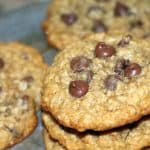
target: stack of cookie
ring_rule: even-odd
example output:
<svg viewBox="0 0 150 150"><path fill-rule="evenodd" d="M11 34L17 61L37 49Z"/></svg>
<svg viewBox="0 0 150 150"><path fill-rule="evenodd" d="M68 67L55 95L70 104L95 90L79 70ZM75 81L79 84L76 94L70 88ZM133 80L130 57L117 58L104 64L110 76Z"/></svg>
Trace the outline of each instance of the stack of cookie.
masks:
<svg viewBox="0 0 150 150"><path fill-rule="evenodd" d="M80 1L76 0L54 0L49 9L48 18L44 23L44 27L50 44L62 50L56 57L52 65L48 70L44 84L42 103L41 104L43 112L44 135L46 150L58 150L62 149L69 150L138 150L144 149L148 150L150 147L150 62L150 45L149 40L150 30L150 0L145 0L141 1L137 0L124 1L108 0L84 0Z"/></svg>
<svg viewBox="0 0 150 150"><path fill-rule="evenodd" d="M148 116L139 121L138 120L144 116L150 114L150 48L149 50L150 45L148 42L137 39L128 35L123 36L119 35L109 35L101 34L99 35L93 35L81 41L71 44L64 50L57 55L53 64L49 69L45 80L42 105L43 110L48 113L43 113L43 121L46 129L50 137L55 140L65 148L69 150L85 150L112 149L124 150L141 149L150 145L150 118Z"/></svg>
<svg viewBox="0 0 150 150"><path fill-rule="evenodd" d="M36 50L28 46L18 43L0 43L0 150L4 150L20 142L29 135L33 132L37 125L37 121L35 103L36 101L38 107L40 102L42 86L45 73L44 73L47 68L47 65L45 65L41 56Z"/></svg>

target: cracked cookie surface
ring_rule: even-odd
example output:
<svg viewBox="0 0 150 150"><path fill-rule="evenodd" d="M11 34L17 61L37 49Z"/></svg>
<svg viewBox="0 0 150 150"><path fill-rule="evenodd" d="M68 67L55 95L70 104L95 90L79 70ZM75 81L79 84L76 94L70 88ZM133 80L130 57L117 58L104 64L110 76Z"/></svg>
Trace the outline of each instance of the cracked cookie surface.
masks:
<svg viewBox="0 0 150 150"><path fill-rule="evenodd" d="M85 150L83 149L90 150L102 150L100 149L107 150L140 150L143 148L150 146L150 120L149 116L144 118L141 120L135 123L128 125L124 127L104 132L93 131L77 132L76 130L64 127L58 124L59 123L50 116L50 115L45 113L44 115L43 113L43 121L46 128L50 136L64 146L69 150Z"/></svg>
<svg viewBox="0 0 150 150"><path fill-rule="evenodd" d="M150 113L150 59L149 61L150 54L149 43L136 38L130 35L120 35L114 36L101 34L97 37L96 35L89 39L76 42L70 45L62 52L57 55L54 62L48 71L44 84L44 88L42 102L42 108L47 111L48 111L57 119L59 123L71 128L74 128L80 131L84 131L88 129L97 130L105 130L121 126L135 121L139 119L143 116Z"/></svg>
<svg viewBox="0 0 150 150"><path fill-rule="evenodd" d="M149 11L150 1L148 0L125 0L127 1L121 0L83 0L82 1L76 0L54 0L50 5L48 12L48 17L44 23L44 27L49 43L55 46L60 50L70 43L77 40L77 39L81 39L88 34L100 32L107 32L117 30L122 30L122 32L128 31L133 33L137 36L145 38L150 38L150 10Z"/></svg>

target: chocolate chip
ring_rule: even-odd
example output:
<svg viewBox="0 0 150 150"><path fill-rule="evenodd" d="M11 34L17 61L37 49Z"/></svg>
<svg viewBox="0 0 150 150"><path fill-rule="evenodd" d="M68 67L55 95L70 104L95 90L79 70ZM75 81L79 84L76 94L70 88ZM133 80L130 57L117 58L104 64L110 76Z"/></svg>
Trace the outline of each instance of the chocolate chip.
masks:
<svg viewBox="0 0 150 150"><path fill-rule="evenodd" d="M110 57L115 54L116 50L115 52L115 48L110 45L104 43L104 42L100 42L96 45L95 52L96 57L101 58L105 58Z"/></svg>
<svg viewBox="0 0 150 150"><path fill-rule="evenodd" d="M65 13L67 14L62 14L61 18L63 22L67 25L71 25L75 23L76 22L78 18L76 14L72 13L67 13L69 14Z"/></svg>
<svg viewBox="0 0 150 150"><path fill-rule="evenodd" d="M75 80L77 81L72 81L69 86L69 91L71 95L77 98L79 98L85 95L88 91L89 86L87 82L85 81L79 80Z"/></svg>
<svg viewBox="0 0 150 150"><path fill-rule="evenodd" d="M140 65L136 63L133 63L131 64L127 67L125 68L124 73L126 77L130 78L140 74L142 70L141 66Z"/></svg>
<svg viewBox="0 0 150 150"><path fill-rule="evenodd" d="M129 60L123 59L118 59L115 66L114 71L116 73L120 75L124 70L128 65L129 67L129 62L130 64Z"/></svg>
<svg viewBox="0 0 150 150"><path fill-rule="evenodd" d="M87 77L86 81L89 83L90 83L94 75L95 74L91 71L88 71L87 73Z"/></svg>
<svg viewBox="0 0 150 150"><path fill-rule="evenodd" d="M141 28L143 26L143 22L140 20L134 20L136 21L132 21L130 24L130 29L139 28Z"/></svg>
<svg viewBox="0 0 150 150"><path fill-rule="evenodd" d="M114 10L114 15L118 17L121 16L125 16L129 15L129 7L124 4L120 2L117 2L115 7Z"/></svg>
<svg viewBox="0 0 150 150"><path fill-rule="evenodd" d="M147 147L144 147L140 150L150 150L150 146L145 146Z"/></svg>
<svg viewBox="0 0 150 150"><path fill-rule="evenodd" d="M91 61L91 60L87 58L84 56L78 56L74 58L71 60L70 66L73 71L78 72L84 71L89 65Z"/></svg>
<svg viewBox="0 0 150 150"><path fill-rule="evenodd" d="M118 79L116 75L108 75L104 81L104 84L105 88L112 91L116 89L117 87L117 85Z"/></svg>
<svg viewBox="0 0 150 150"><path fill-rule="evenodd" d="M33 80L34 80L32 76L29 75L29 76L24 77L23 80L29 83L29 82L33 82Z"/></svg>
<svg viewBox="0 0 150 150"><path fill-rule="evenodd" d="M93 25L92 30L94 32L100 32L98 33L102 32L106 32L107 30L107 28L105 24L100 20L95 20Z"/></svg>
<svg viewBox="0 0 150 150"><path fill-rule="evenodd" d="M132 36L131 35L127 35L125 36L119 41L118 45L119 47L123 47L129 44L129 43L132 38Z"/></svg>
<svg viewBox="0 0 150 150"><path fill-rule="evenodd" d="M5 64L2 58L0 58L0 69L3 69Z"/></svg>

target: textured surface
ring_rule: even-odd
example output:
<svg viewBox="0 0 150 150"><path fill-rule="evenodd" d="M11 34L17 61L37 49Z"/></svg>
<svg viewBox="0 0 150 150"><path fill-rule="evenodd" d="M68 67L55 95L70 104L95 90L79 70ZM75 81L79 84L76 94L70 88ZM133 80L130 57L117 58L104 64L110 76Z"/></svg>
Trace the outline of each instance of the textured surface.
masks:
<svg viewBox="0 0 150 150"><path fill-rule="evenodd" d="M43 109L52 113L53 116L62 124L66 126L74 128L78 130L83 131L87 129L102 130L110 129L119 126L132 122L139 119L144 115L150 113L150 59L149 61L150 54L149 43L135 38L131 39L128 44L121 47L117 45L125 38L121 35L113 36L101 35L97 37L93 37L89 40L81 41L76 42L69 46L62 52L61 52L55 57L55 61L49 69L44 85L44 89L42 103ZM109 90L105 87L104 82L107 76L112 75L117 75L114 71L117 61L122 58L128 60L131 62L139 64L141 66L142 70L140 74L130 79L127 77L121 76L117 83L117 87L113 91ZM80 98L77 98L71 95L69 91L71 81L75 80L79 80L86 81L87 77L87 73L90 71L94 72L93 78L90 82L88 92ZM100 41L110 45L115 48L116 52L112 57L104 58L99 58L95 56L95 47ZM73 58L77 56L82 56L92 60L90 64L85 70L80 72L76 72L70 68L70 64Z"/></svg>
<svg viewBox="0 0 150 150"><path fill-rule="evenodd" d="M46 68L47 70L47 66L48 65L44 64L43 59L37 51L37 50L34 49L28 46L22 45L18 43L11 43L7 44L3 43L4 44L0 44L0 60L4 63L3 65L5 66L1 67L1 74L8 75L12 81L14 87L23 93L32 96L33 99L35 99L36 103L39 104L41 99L41 91L45 74ZM7 54L6 52L7 50Z"/></svg>
<svg viewBox="0 0 150 150"><path fill-rule="evenodd" d="M150 131L150 121L149 117L145 118L144 119L140 121L125 127L113 130L106 132L98 132L88 131L81 133L78 132L72 129L66 128L59 125L51 116L47 114L43 114L43 120L44 124L47 129L49 134L53 139L57 140L69 150L85 150L83 149L90 150L118 150L141 150L142 148L150 146L150 137L149 139Z"/></svg>
<svg viewBox="0 0 150 150"><path fill-rule="evenodd" d="M26 136L30 135L37 125L37 121L35 113L34 99L38 105L41 99L41 93L42 83L45 73L46 66L43 62L42 58L38 52L34 49L28 46L23 45L18 43L1 43L0 46L0 72L1 70L0 79L0 135L0 150L13 145L23 140Z"/></svg>
<svg viewBox="0 0 150 150"><path fill-rule="evenodd" d="M44 138L45 148L47 150L65 150L65 148L64 148L56 141L55 141L49 137L51 136L48 135L48 131L47 133L46 129L44 129L43 134Z"/></svg>
<svg viewBox="0 0 150 150"><path fill-rule="evenodd" d="M117 29L122 30L122 32L128 31L132 32L138 36L147 37L148 39L150 32L149 33L150 24L150 9L149 11L150 1L148 0L129 0L123 1L125 0L119 0L121 6L116 7L117 0L106 0L102 1L94 0L84 0L80 1L76 0L55 0L50 6L48 10L48 17L44 23L44 27L49 43L55 46L61 50L67 45L76 39L81 38L90 33L95 32L106 32L113 31ZM65 24L61 16L65 14L73 14L77 17L65 17L64 21L65 20L69 20ZM117 10L114 9L117 7Z"/></svg>
<svg viewBox="0 0 150 150"><path fill-rule="evenodd" d="M31 134L35 128L37 124L37 120L35 112L35 107L33 103L33 99L29 98L28 99L24 99L24 94L19 91L17 91L9 82L7 86L5 81L5 88L3 85L3 91L1 92L0 101L0 150L10 147L22 141L23 139ZM0 80L3 80L2 74L0 78ZM8 77L6 81L10 81ZM3 100L4 96L6 98ZM4 82L2 81L0 81L0 82Z"/></svg>

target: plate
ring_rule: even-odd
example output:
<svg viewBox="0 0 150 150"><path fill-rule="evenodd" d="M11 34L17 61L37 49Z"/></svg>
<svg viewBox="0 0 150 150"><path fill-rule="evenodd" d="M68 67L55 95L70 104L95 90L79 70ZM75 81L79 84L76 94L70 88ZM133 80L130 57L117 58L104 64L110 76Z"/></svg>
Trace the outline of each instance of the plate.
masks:
<svg viewBox="0 0 150 150"><path fill-rule="evenodd" d="M50 65L53 60L53 59L57 52L55 49L48 46L46 40L44 36L41 28L41 24L43 20L45 17L46 11L48 4L48 2L38 2L40 3L35 3L31 5L17 9L7 13L0 16L0 41L6 42L11 41L18 41L32 46L39 49L39 51L44 57L45 61ZM39 111L38 113L39 123L37 128L33 134L28 138L26 139L21 143L10 149L13 150L44 150L44 146L42 138L42 134L41 115Z"/></svg>

